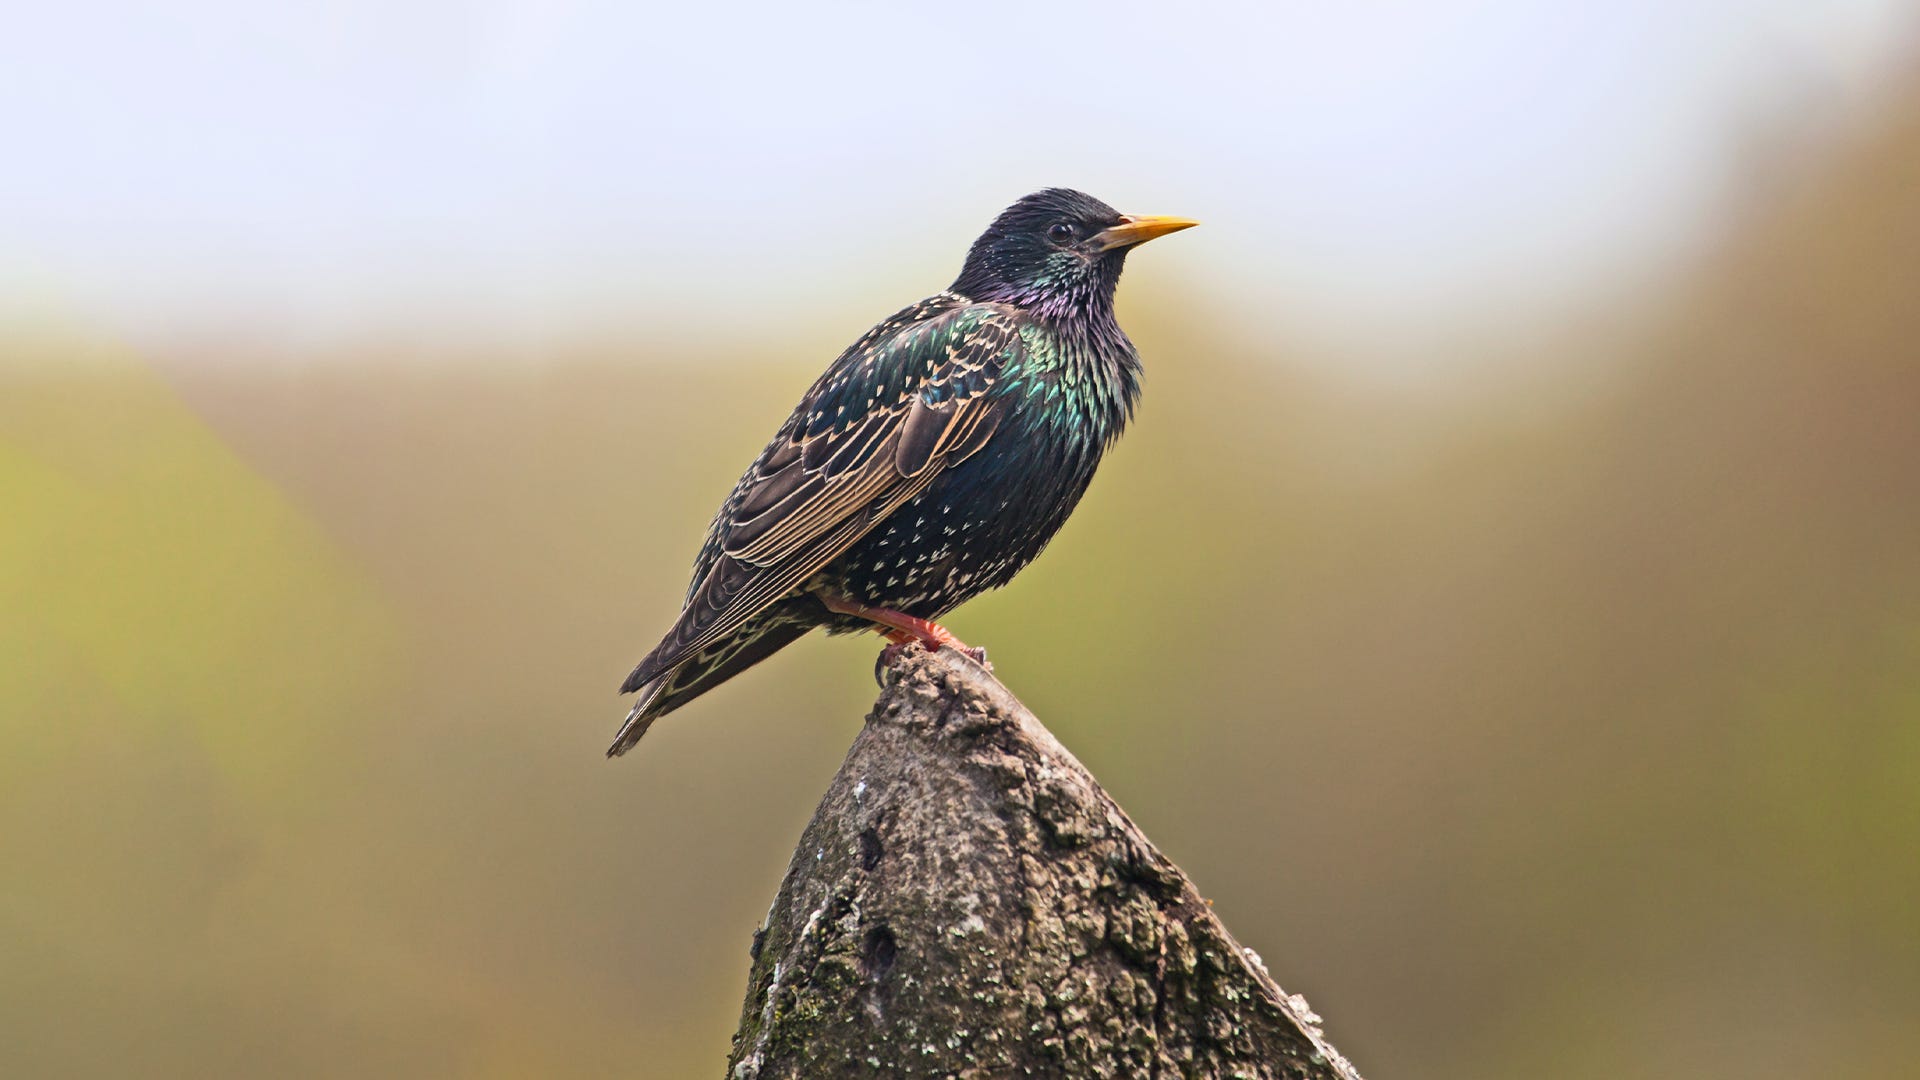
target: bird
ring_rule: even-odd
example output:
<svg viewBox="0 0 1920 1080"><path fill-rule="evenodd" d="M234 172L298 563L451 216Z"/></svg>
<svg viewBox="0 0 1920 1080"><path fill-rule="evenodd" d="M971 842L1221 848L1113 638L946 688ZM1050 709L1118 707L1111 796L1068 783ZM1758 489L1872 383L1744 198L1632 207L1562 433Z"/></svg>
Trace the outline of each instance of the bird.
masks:
<svg viewBox="0 0 1920 1080"><path fill-rule="evenodd" d="M935 621L970 598L1006 584L1041 552L1084 495L1102 458L1132 418L1141 389L1141 357L1114 317L1114 297L1126 256L1140 243L1198 224L1186 218L1127 215L1080 191L1048 187L1013 202L971 245L958 276L948 288L897 312L859 337L817 379L719 507L696 558L683 608L671 628L624 680L621 694L639 694L607 753L611 759L631 749L658 718L735 676L817 627L834 634L876 629L897 646L916 641L930 651L950 647L985 660Z"/></svg>

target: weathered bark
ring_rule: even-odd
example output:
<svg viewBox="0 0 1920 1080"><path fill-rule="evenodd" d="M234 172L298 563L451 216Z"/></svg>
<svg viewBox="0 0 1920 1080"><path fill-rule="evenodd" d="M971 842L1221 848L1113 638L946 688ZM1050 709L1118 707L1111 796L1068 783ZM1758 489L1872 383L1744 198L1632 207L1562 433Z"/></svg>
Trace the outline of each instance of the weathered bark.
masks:
<svg viewBox="0 0 1920 1080"><path fill-rule="evenodd" d="M1266 1078L1360 1080L1349 1064L1325 1041L1304 999L1283 993L1254 953L1238 945L1178 868L1154 848L1083 767L1008 691L976 664L947 650L929 655L914 647L887 668L885 690L808 826L755 945L751 981L729 1064L731 1080L840 1077Z"/></svg>

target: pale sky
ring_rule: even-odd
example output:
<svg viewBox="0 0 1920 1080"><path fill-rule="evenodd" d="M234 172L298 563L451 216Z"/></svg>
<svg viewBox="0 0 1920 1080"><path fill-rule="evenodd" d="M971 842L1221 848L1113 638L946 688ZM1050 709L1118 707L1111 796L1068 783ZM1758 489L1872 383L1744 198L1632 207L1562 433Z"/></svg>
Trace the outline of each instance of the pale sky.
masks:
<svg viewBox="0 0 1920 1080"><path fill-rule="evenodd" d="M1696 239L1738 185L1742 146L1784 115L1826 123L1863 111L1915 41L1916 4L1891 0L1618 0L1591 3L941 4L332 3L271 5L184 0L169 4L34 4L12 14L0 51L0 306L57 312L141 342L236 329L272 340L341 343L403 327L456 340L561 340L606 324L687 332L718 316L733 326L797 317L846 322L849 337L889 308L945 286L973 235L1008 201L1040 185L1078 186L1126 210L1198 217L1205 226L1137 256L1130 275L1219 308L1357 337L1638 274Z"/></svg>

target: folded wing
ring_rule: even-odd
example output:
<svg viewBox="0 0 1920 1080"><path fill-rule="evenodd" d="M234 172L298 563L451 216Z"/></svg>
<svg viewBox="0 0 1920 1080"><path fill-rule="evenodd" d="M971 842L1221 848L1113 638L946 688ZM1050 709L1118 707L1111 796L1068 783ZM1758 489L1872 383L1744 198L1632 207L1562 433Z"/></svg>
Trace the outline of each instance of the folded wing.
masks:
<svg viewBox="0 0 1920 1080"><path fill-rule="evenodd" d="M641 689L794 590L951 466L976 452L994 434L1005 399L993 392L1005 366L1022 346L1015 314L998 306L957 304L917 320L906 311L844 353L813 387L723 505L701 554L686 605L672 630L627 678L623 693Z"/></svg>

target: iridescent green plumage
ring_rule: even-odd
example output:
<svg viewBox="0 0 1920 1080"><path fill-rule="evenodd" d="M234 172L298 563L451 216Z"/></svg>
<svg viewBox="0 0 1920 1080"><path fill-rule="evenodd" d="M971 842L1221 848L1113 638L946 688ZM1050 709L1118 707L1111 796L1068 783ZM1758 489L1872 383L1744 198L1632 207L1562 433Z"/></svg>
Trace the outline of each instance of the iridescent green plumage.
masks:
<svg viewBox="0 0 1920 1080"><path fill-rule="evenodd" d="M814 385L718 511L697 561L685 606L672 631L632 672L621 691L642 693L609 754L624 753L656 718L750 666L816 626L839 632L873 627L868 620L827 610L822 595L930 621L989 587L1003 585L1040 552L1082 496L1102 455L1128 420L1138 391L1139 360L1114 319L1111 300L1130 244L1191 223L1127 218L1087 195L1051 188L1017 202L976 242L954 287L893 315L846 350Z"/></svg>

